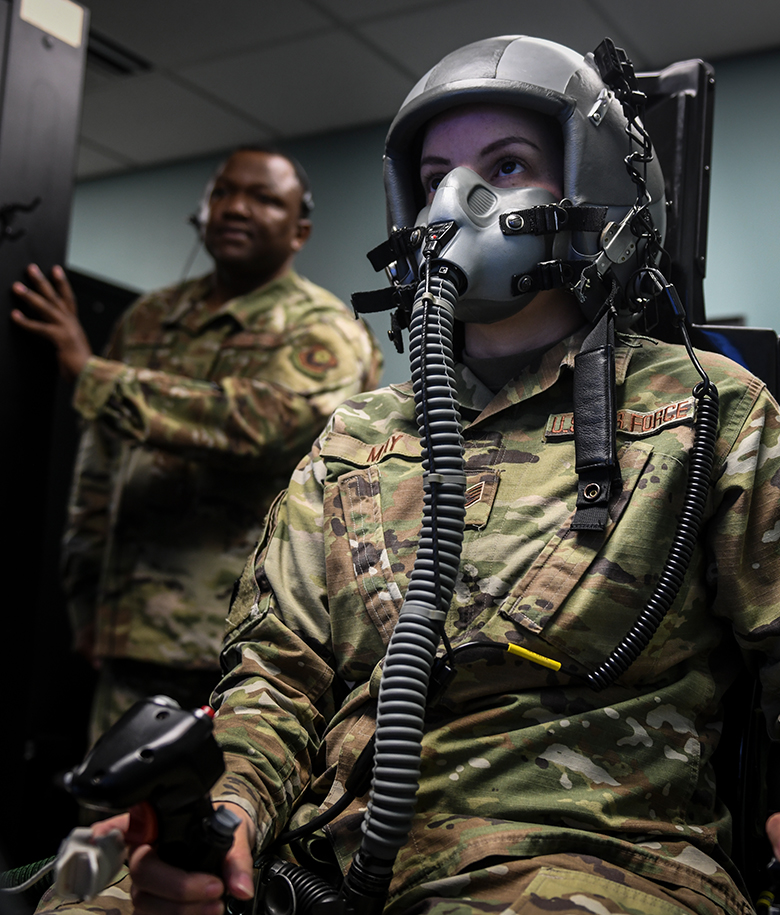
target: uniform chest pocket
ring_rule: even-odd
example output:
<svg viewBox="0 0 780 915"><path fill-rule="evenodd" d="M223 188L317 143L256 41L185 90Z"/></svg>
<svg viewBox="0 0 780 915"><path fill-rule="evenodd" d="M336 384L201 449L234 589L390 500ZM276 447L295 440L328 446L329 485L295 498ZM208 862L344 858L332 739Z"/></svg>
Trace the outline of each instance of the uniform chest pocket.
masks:
<svg viewBox="0 0 780 915"><path fill-rule="evenodd" d="M568 523L545 546L527 573L513 586L501 608L502 615L524 629L532 631L588 668L600 664L633 626L651 594L664 565L674 534L687 478L687 464L684 453L654 449L648 441L633 443L620 454L622 489L610 510L610 521L606 532L572 532ZM672 608L654 636L650 648L632 670L632 675L645 675L671 634L687 636L685 621L687 603L694 598L701 581L695 572L688 576ZM701 561L701 549L697 548L691 568Z"/></svg>
<svg viewBox="0 0 780 915"><path fill-rule="evenodd" d="M213 375L216 379L231 375L241 375L251 377L262 375L279 355L283 348L289 341L280 332L261 331L239 331L215 342L213 366Z"/></svg>
<svg viewBox="0 0 780 915"><path fill-rule="evenodd" d="M328 593L332 624L337 641L345 639L355 648L355 639L366 639L373 643L377 633L383 646L389 641L408 585L416 554L423 507L423 493L419 462L396 459L384 463L361 468L345 474L325 488L325 526ZM365 622L369 620L374 633L364 632ZM364 617L363 625L356 619L360 614Z"/></svg>
<svg viewBox="0 0 780 915"><path fill-rule="evenodd" d="M377 634L384 649L392 633L411 577L416 556L423 513L423 486L419 460L401 457L394 457L342 475L325 487L325 527L328 595L335 641L355 647L356 641L367 640L366 646L375 651ZM466 523L467 529L480 530L487 522L498 486L498 474L490 470L468 474ZM366 623L370 623L372 633L366 632Z"/></svg>

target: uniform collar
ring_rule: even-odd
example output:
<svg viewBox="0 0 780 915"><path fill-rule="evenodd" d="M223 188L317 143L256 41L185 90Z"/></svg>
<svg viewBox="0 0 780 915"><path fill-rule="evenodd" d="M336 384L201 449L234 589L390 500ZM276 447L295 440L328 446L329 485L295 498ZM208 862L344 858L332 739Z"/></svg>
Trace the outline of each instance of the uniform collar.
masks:
<svg viewBox="0 0 780 915"><path fill-rule="evenodd" d="M191 281L185 285L169 316L162 321L165 326L170 327L178 326L185 327L192 333L198 333L211 323L229 314L242 329L248 327L259 312L268 306L269 302L276 300L276 293L291 289L297 285L298 276L293 271L289 271L282 276L244 295L232 299L223 304L217 311L211 311L205 307L204 301L213 288L213 273Z"/></svg>
<svg viewBox="0 0 780 915"><path fill-rule="evenodd" d="M538 358L535 362L525 367L497 393L493 394L467 367L459 363L455 366L457 398L465 417L469 412L474 421L485 419L551 388L560 378L564 370L573 371L576 357L592 327L587 326L555 344ZM615 375L617 386L624 383L632 353L642 339L632 334L624 334L616 341L615 366Z"/></svg>

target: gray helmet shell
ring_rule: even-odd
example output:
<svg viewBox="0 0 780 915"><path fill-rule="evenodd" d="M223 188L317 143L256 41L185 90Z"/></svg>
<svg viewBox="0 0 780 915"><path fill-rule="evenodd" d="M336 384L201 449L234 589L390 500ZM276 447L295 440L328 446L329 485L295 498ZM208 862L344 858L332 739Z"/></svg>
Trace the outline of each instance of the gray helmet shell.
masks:
<svg viewBox="0 0 780 915"><path fill-rule="evenodd" d="M390 127L385 145L384 170L389 230L412 226L424 204L419 175L419 155L422 128L435 116L457 106L478 103L511 105L532 110L555 118L561 126L564 145L563 196L575 205L607 206L607 221L619 222L637 201L637 189L623 162L631 150L627 133L628 123L620 104L599 76L592 53L585 56L553 41L513 35L480 40L454 51L432 68L411 90ZM565 260L594 259L602 247L597 234L559 232L553 246L554 256ZM650 201L649 210L660 241L665 231L664 180L655 155L646 170L646 186Z"/></svg>

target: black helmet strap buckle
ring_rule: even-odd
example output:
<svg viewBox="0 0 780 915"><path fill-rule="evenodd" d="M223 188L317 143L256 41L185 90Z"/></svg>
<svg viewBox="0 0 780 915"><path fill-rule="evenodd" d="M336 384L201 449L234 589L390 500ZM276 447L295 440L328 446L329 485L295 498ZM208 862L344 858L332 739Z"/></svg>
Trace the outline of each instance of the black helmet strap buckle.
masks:
<svg viewBox="0 0 780 915"><path fill-rule="evenodd" d="M540 262L531 270L521 274L512 275L511 290L513 295L520 295L535 291L572 287L586 265L581 261L569 261L557 259Z"/></svg>
<svg viewBox="0 0 780 915"><path fill-rule="evenodd" d="M380 289L352 293L351 303L356 316L395 309L391 317L391 330L387 333L398 353L403 353L404 349L402 333L409 325L413 302L417 283L402 283L398 278L398 263L404 263L411 257L411 253L423 240L419 229L403 228L393 231L388 239L368 252L368 259L376 271L386 270L391 279L391 286Z"/></svg>
<svg viewBox="0 0 780 915"><path fill-rule="evenodd" d="M507 236L530 234L535 235L553 234L562 231L585 232L601 232L606 226L607 206L581 205L576 207L566 200L559 203L535 206L527 209L507 211L499 216L499 223L502 233Z"/></svg>

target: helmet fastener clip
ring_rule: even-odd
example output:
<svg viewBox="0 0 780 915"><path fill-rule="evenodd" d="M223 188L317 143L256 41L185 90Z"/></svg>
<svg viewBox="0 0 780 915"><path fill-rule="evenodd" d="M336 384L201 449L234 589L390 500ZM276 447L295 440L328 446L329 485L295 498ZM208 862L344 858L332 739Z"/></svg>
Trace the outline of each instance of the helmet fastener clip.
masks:
<svg viewBox="0 0 780 915"><path fill-rule="evenodd" d="M601 124L604 118L606 111L614 97L614 93L604 87L600 92L596 101L588 114L588 118L597 128Z"/></svg>

